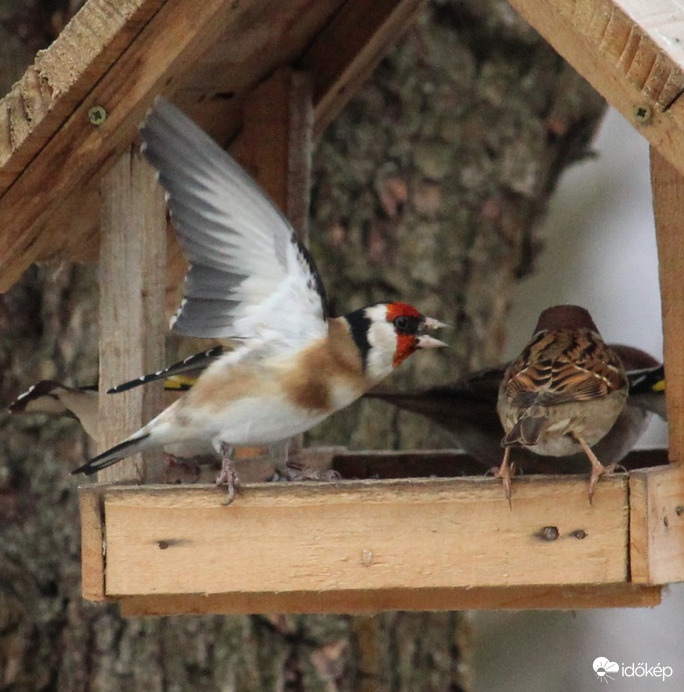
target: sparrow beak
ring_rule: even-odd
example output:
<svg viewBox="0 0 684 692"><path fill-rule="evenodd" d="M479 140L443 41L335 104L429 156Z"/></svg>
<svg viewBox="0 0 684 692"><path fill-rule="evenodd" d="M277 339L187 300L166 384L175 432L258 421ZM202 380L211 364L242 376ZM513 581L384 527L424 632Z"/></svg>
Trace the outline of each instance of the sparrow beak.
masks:
<svg viewBox="0 0 684 692"><path fill-rule="evenodd" d="M423 335L418 338L417 343L417 348L421 349L430 348L435 348L446 347L449 345L444 342L433 337L428 335Z"/></svg>
<svg viewBox="0 0 684 692"><path fill-rule="evenodd" d="M433 318L429 317L425 317L425 325L427 329L450 328L452 326Z"/></svg>

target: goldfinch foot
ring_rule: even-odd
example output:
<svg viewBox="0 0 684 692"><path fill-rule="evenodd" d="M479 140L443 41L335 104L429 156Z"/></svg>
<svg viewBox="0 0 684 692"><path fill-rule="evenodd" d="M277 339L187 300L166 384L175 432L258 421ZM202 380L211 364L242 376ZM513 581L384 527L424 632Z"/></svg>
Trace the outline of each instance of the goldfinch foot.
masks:
<svg viewBox="0 0 684 692"><path fill-rule="evenodd" d="M229 505L233 502L236 493L236 489L239 485L239 479L237 475L232 457L233 447L229 445L221 444L222 466L221 471L216 479L216 485L227 485L228 491L224 505Z"/></svg>
<svg viewBox="0 0 684 692"><path fill-rule="evenodd" d="M338 471L331 469L323 470L315 468L311 466L294 461L288 461L286 465L287 466L289 478L293 481L307 481L330 482L336 482L341 480L342 476Z"/></svg>

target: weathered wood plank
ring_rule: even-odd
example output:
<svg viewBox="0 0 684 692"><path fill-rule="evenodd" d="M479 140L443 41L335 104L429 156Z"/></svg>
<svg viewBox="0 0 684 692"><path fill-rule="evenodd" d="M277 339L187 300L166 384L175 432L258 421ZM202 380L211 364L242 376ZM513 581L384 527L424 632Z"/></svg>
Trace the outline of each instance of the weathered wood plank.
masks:
<svg viewBox="0 0 684 692"><path fill-rule="evenodd" d="M633 472L630 476L630 529L631 581L635 583L652 584L663 584L684 581L684 470L679 463L668 468L656 468Z"/></svg>
<svg viewBox="0 0 684 692"><path fill-rule="evenodd" d="M167 328L165 310L166 220L164 199L154 172L135 148L131 148L102 179L102 238L99 268L100 306L99 316L100 386L99 420L100 426L99 444L102 451L124 439L159 412L163 406L163 381L114 395L104 393L109 387L158 369L164 365L164 335ZM163 472L159 455L146 455L145 465L137 454L99 473L99 480L144 479L159 481Z"/></svg>
<svg viewBox="0 0 684 692"><path fill-rule="evenodd" d="M453 610L522 610L541 609L574 610L588 608L652 607L661 603L661 587L620 583L616 584L568 586L478 587L442 589L367 591L362 590L322 592L238 594L205 594L128 596L120 599L122 613L125 617L188 614L320 613L374 613L396 610L410 611Z"/></svg>
<svg viewBox="0 0 684 692"><path fill-rule="evenodd" d="M211 0L198 4L191 4L178 0L167 0L113 65L76 109L59 131L24 169L22 174L0 199L0 218L3 222L0 238L0 257L4 258L0 290L6 290L32 261L45 254L49 247L61 246L70 235L70 228L52 228L50 233L37 235L36 231L47 219L52 210L73 192L110 167L135 136L136 128L155 94L165 89L172 90L177 81L229 25L239 29L247 13L264 10L268 0L246 0L237 4L226 0ZM89 121L88 112L94 106L102 107L107 117L96 126Z"/></svg>
<svg viewBox="0 0 684 692"><path fill-rule="evenodd" d="M684 103L680 97L684 89L684 57L676 31L684 19L684 7L676 0L658 0L648 3L629 0L509 0L511 5L545 37L547 41L649 140L675 167L684 172Z"/></svg>
<svg viewBox="0 0 684 692"><path fill-rule="evenodd" d="M103 514L100 494L91 492L81 487L79 491L79 507L81 522L81 541L82 593L84 598L88 600L99 601L105 600L105 586L104 537Z"/></svg>
<svg viewBox="0 0 684 692"><path fill-rule="evenodd" d="M512 512L503 498L500 484L492 479L347 482L336 484L269 484L242 488L238 499L229 507L222 506L223 491L211 487L106 489L104 496L107 552L106 593L111 596L175 593L245 593L502 586L561 585L622 582L627 580L628 515L626 478L603 479L592 507L586 500L586 479L568 478L525 478L516 483ZM281 527L288 526L286 538Z"/></svg>
<svg viewBox="0 0 684 692"><path fill-rule="evenodd" d="M341 4L341 0L327 0L312 4L302 0L285 4L267 0L249 0L239 3L216 0L201 4L200 12L179 0L168 0L140 31L138 36L116 60L111 59L106 72L88 95L81 94L61 120L45 120L46 133L29 136L40 140L28 164L22 158L7 160L7 170L13 170L14 184L0 200L0 255L3 259L0 292L10 287L33 260L76 256L89 258L96 246L94 195L87 185L108 168L132 138L154 93L176 91L178 103L224 144L240 130L245 94L279 65L294 63ZM363 34L369 41L357 54L349 49L337 56L321 50L321 75L316 78L318 101L335 104L316 111L318 118L325 111L329 116L343 105L382 54L411 21L420 2L395 0L381 4L352 2L363 15L344 13L326 31L339 42L350 16L358 19L354 32L345 38ZM88 109L101 104L108 114L104 123L95 129L88 120ZM69 69L70 51L57 52L50 48L50 59ZM310 52L306 67L310 64L315 77L315 50ZM322 118L315 131L320 132L325 124ZM90 190L82 204L81 192ZM78 209L76 224L69 222ZM258 21L268 15L269 23Z"/></svg>
<svg viewBox="0 0 684 692"><path fill-rule="evenodd" d="M667 161L663 155L651 147L651 177L658 249L664 337L664 360L667 371L667 388L666 392L668 413L670 461L684 462L684 350L682 346L684 340L684 264L684 178L680 170Z"/></svg>
<svg viewBox="0 0 684 692"><path fill-rule="evenodd" d="M33 64L0 102L0 195L12 184L28 163L61 126L90 91L92 87L112 65L162 4L164 0L88 0L75 19L68 24L47 50L39 51Z"/></svg>

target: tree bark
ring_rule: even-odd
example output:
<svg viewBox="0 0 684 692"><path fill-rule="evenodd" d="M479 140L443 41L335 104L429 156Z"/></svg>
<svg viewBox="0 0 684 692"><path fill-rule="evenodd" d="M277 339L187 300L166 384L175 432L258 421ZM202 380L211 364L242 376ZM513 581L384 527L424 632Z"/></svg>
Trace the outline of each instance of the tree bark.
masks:
<svg viewBox="0 0 684 692"><path fill-rule="evenodd" d="M441 381L498 360L502 339L502 324L512 283L530 270L540 247L536 231L561 170L583 156L605 106L600 98L501 0L436 1L326 133L315 154L311 245L335 307L340 313L377 300L402 298L455 326L446 338L454 347L444 354L419 354L404 365L391 384L398 387ZM468 688L468 625L461 613L388 613L373 617L327 616L185 617L122 620L115 606L83 602L80 596L79 529L75 482L68 472L88 455L90 445L73 420L11 419L2 413L0 427L0 689L167 689L456 690ZM96 285L93 267L33 268L13 290L0 298L0 397L7 402L37 379L53 378L80 383L94 382L97 372ZM355 447L433 447L449 443L439 430L377 402L360 402L310 433L310 442L336 442Z"/></svg>

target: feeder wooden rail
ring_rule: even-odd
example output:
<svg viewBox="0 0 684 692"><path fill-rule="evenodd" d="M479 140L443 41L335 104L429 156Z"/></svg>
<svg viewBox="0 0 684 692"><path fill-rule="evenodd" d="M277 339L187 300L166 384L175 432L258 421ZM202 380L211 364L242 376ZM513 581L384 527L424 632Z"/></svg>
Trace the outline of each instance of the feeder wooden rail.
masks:
<svg viewBox="0 0 684 692"><path fill-rule="evenodd" d="M94 485L81 487L84 596L93 600L119 600L125 614L301 612L372 612L390 609L427 610L437 609L560 608L651 606L660 602L660 584L684 579L684 503L673 490L679 468L660 466L601 479L592 506L587 499L587 476L532 476L515 478L512 509L505 501L500 481L483 477L246 484L232 505L224 506L225 489L209 486L157 486ZM374 453L363 454L372 463Z"/></svg>

